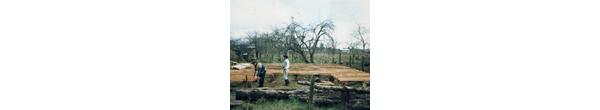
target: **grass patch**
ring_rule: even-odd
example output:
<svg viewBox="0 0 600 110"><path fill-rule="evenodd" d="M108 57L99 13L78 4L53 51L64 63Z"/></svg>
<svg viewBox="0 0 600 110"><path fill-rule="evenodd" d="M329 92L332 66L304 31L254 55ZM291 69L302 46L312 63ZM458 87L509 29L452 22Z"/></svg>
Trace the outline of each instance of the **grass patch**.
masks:
<svg viewBox="0 0 600 110"><path fill-rule="evenodd" d="M237 110L242 110L246 108L246 106L253 109L254 110L288 110L292 109L297 110L307 110L309 106L317 110L345 110L350 109L348 108L353 106L349 105L341 104L329 106L325 106L319 107L321 106L310 105L307 103L294 98L288 99L270 99L260 98L258 99L248 99L244 100L244 104L243 105L232 108L230 109ZM356 105L353 107L369 107L369 105Z"/></svg>

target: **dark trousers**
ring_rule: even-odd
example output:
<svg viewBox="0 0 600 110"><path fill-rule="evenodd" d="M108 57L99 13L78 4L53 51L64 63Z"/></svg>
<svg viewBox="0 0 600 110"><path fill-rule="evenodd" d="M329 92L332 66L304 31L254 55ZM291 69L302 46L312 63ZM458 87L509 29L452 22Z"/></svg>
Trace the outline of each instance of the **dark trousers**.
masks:
<svg viewBox="0 0 600 110"><path fill-rule="evenodd" d="M259 78L260 76L259 82L259 86L257 87L263 87L265 77L266 71L265 69L264 71L260 73Z"/></svg>

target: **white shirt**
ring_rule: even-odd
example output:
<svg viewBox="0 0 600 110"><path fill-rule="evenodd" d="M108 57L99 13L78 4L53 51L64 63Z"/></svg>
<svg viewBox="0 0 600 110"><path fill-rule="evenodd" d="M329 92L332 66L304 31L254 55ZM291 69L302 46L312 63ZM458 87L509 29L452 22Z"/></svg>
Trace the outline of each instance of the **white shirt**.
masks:
<svg viewBox="0 0 600 110"><path fill-rule="evenodd" d="M285 58L284 63L286 63L286 66L283 68L288 69L289 69L290 65L289 61L290 60L286 59Z"/></svg>

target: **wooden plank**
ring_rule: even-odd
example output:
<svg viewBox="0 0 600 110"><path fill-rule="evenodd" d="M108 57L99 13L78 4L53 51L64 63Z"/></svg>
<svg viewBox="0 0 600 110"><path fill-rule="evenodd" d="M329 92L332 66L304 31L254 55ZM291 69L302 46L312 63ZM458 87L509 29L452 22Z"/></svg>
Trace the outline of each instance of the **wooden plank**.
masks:
<svg viewBox="0 0 600 110"><path fill-rule="evenodd" d="M370 74L360 73L353 73L349 74L333 74L330 76L370 76Z"/></svg>
<svg viewBox="0 0 600 110"><path fill-rule="evenodd" d="M244 78L230 78L230 81L246 81L246 80L245 76ZM254 77L248 77L248 80L249 82L256 81L252 78ZM256 79L258 80L261 78Z"/></svg>
<svg viewBox="0 0 600 110"><path fill-rule="evenodd" d="M371 78L367 76L363 77L333 77L336 79L342 79L347 78L345 79L352 78Z"/></svg>
<svg viewBox="0 0 600 110"><path fill-rule="evenodd" d="M323 72L332 73L365 73L367 72L359 71L331 71L323 70Z"/></svg>
<svg viewBox="0 0 600 110"><path fill-rule="evenodd" d="M332 74L335 75L371 75L368 73L361 72L357 72L355 73L342 73Z"/></svg>
<svg viewBox="0 0 600 110"><path fill-rule="evenodd" d="M230 76L237 75L255 75L251 73L233 73L235 74L230 74Z"/></svg>
<svg viewBox="0 0 600 110"><path fill-rule="evenodd" d="M245 81L246 76L242 76L240 77L230 77L230 82L231 80L240 81ZM253 79L255 77L251 76L248 76L249 79Z"/></svg>
<svg viewBox="0 0 600 110"><path fill-rule="evenodd" d="M370 73L360 72L333 72L315 71L291 71L287 74L290 75L303 75L320 74L326 75L339 74L368 74ZM281 75L283 74L282 70L280 71L267 71L266 74L269 75L274 74ZM253 75L254 73L247 71L249 72L243 72L235 71L237 72L232 72L229 74L248 74Z"/></svg>
<svg viewBox="0 0 600 110"><path fill-rule="evenodd" d="M292 63L290 69L293 71L289 71L288 75L308 75L317 74L337 76L350 76L348 75L342 75L345 74L368 74L368 73L352 68L340 65L334 64L314 64L296 63ZM266 74L269 75L281 75L283 74L283 70L284 69L279 66L283 63L262 63L268 68ZM245 75L254 75L254 70L252 69L247 69L245 70L230 70L230 74L234 75L238 74Z"/></svg>
<svg viewBox="0 0 600 110"><path fill-rule="evenodd" d="M370 77L370 75L353 75L349 76L332 76L335 78L355 78L356 77L357 78Z"/></svg>
<svg viewBox="0 0 600 110"><path fill-rule="evenodd" d="M346 82L347 81L370 81L370 77L363 77L357 78L359 77L355 78L337 78L337 80Z"/></svg>
<svg viewBox="0 0 600 110"><path fill-rule="evenodd" d="M230 77L230 81L246 81L246 76L248 77L248 81L255 81L254 79L254 75L231 75Z"/></svg>
<svg viewBox="0 0 600 110"><path fill-rule="evenodd" d="M310 74L321 73L325 73L322 71L289 71L289 73L298 74ZM236 74L251 73L253 74L254 71L230 71L230 74ZM276 73L281 74L283 73L283 70L267 70L266 74L272 74Z"/></svg>

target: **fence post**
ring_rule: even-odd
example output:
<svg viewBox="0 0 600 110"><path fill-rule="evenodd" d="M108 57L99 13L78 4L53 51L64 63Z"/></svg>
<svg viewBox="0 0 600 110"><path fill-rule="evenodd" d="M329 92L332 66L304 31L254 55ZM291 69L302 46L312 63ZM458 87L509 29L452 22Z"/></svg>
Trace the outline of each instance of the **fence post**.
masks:
<svg viewBox="0 0 600 110"><path fill-rule="evenodd" d="M313 105L313 100L314 90L314 86L315 80L314 75L311 75L310 92L309 90L309 101L308 99L309 103L308 101L309 105L309 110L310 110L312 105Z"/></svg>
<svg viewBox="0 0 600 110"><path fill-rule="evenodd" d="M351 57L349 55L349 59L347 63L346 61L346 65L347 67L349 63L350 65L350 61Z"/></svg>
<svg viewBox="0 0 600 110"><path fill-rule="evenodd" d="M338 64L340 64L342 62L341 59L341 51L339 54L339 60Z"/></svg>
<svg viewBox="0 0 600 110"><path fill-rule="evenodd" d="M293 75L295 76L294 81L298 82L298 75Z"/></svg>
<svg viewBox="0 0 600 110"><path fill-rule="evenodd" d="M353 60L353 58L354 54L351 54L350 57L350 66L352 66Z"/></svg>
<svg viewBox="0 0 600 110"><path fill-rule="evenodd" d="M249 80L248 82L248 76L246 74L246 82L245 80L247 88L251 88L251 84Z"/></svg>
<svg viewBox="0 0 600 110"><path fill-rule="evenodd" d="M366 56L362 56L361 67L363 72L364 70L365 72L364 67L364 57Z"/></svg>
<svg viewBox="0 0 600 110"><path fill-rule="evenodd" d="M332 63L336 62L335 61L335 54L333 54L332 57Z"/></svg>

